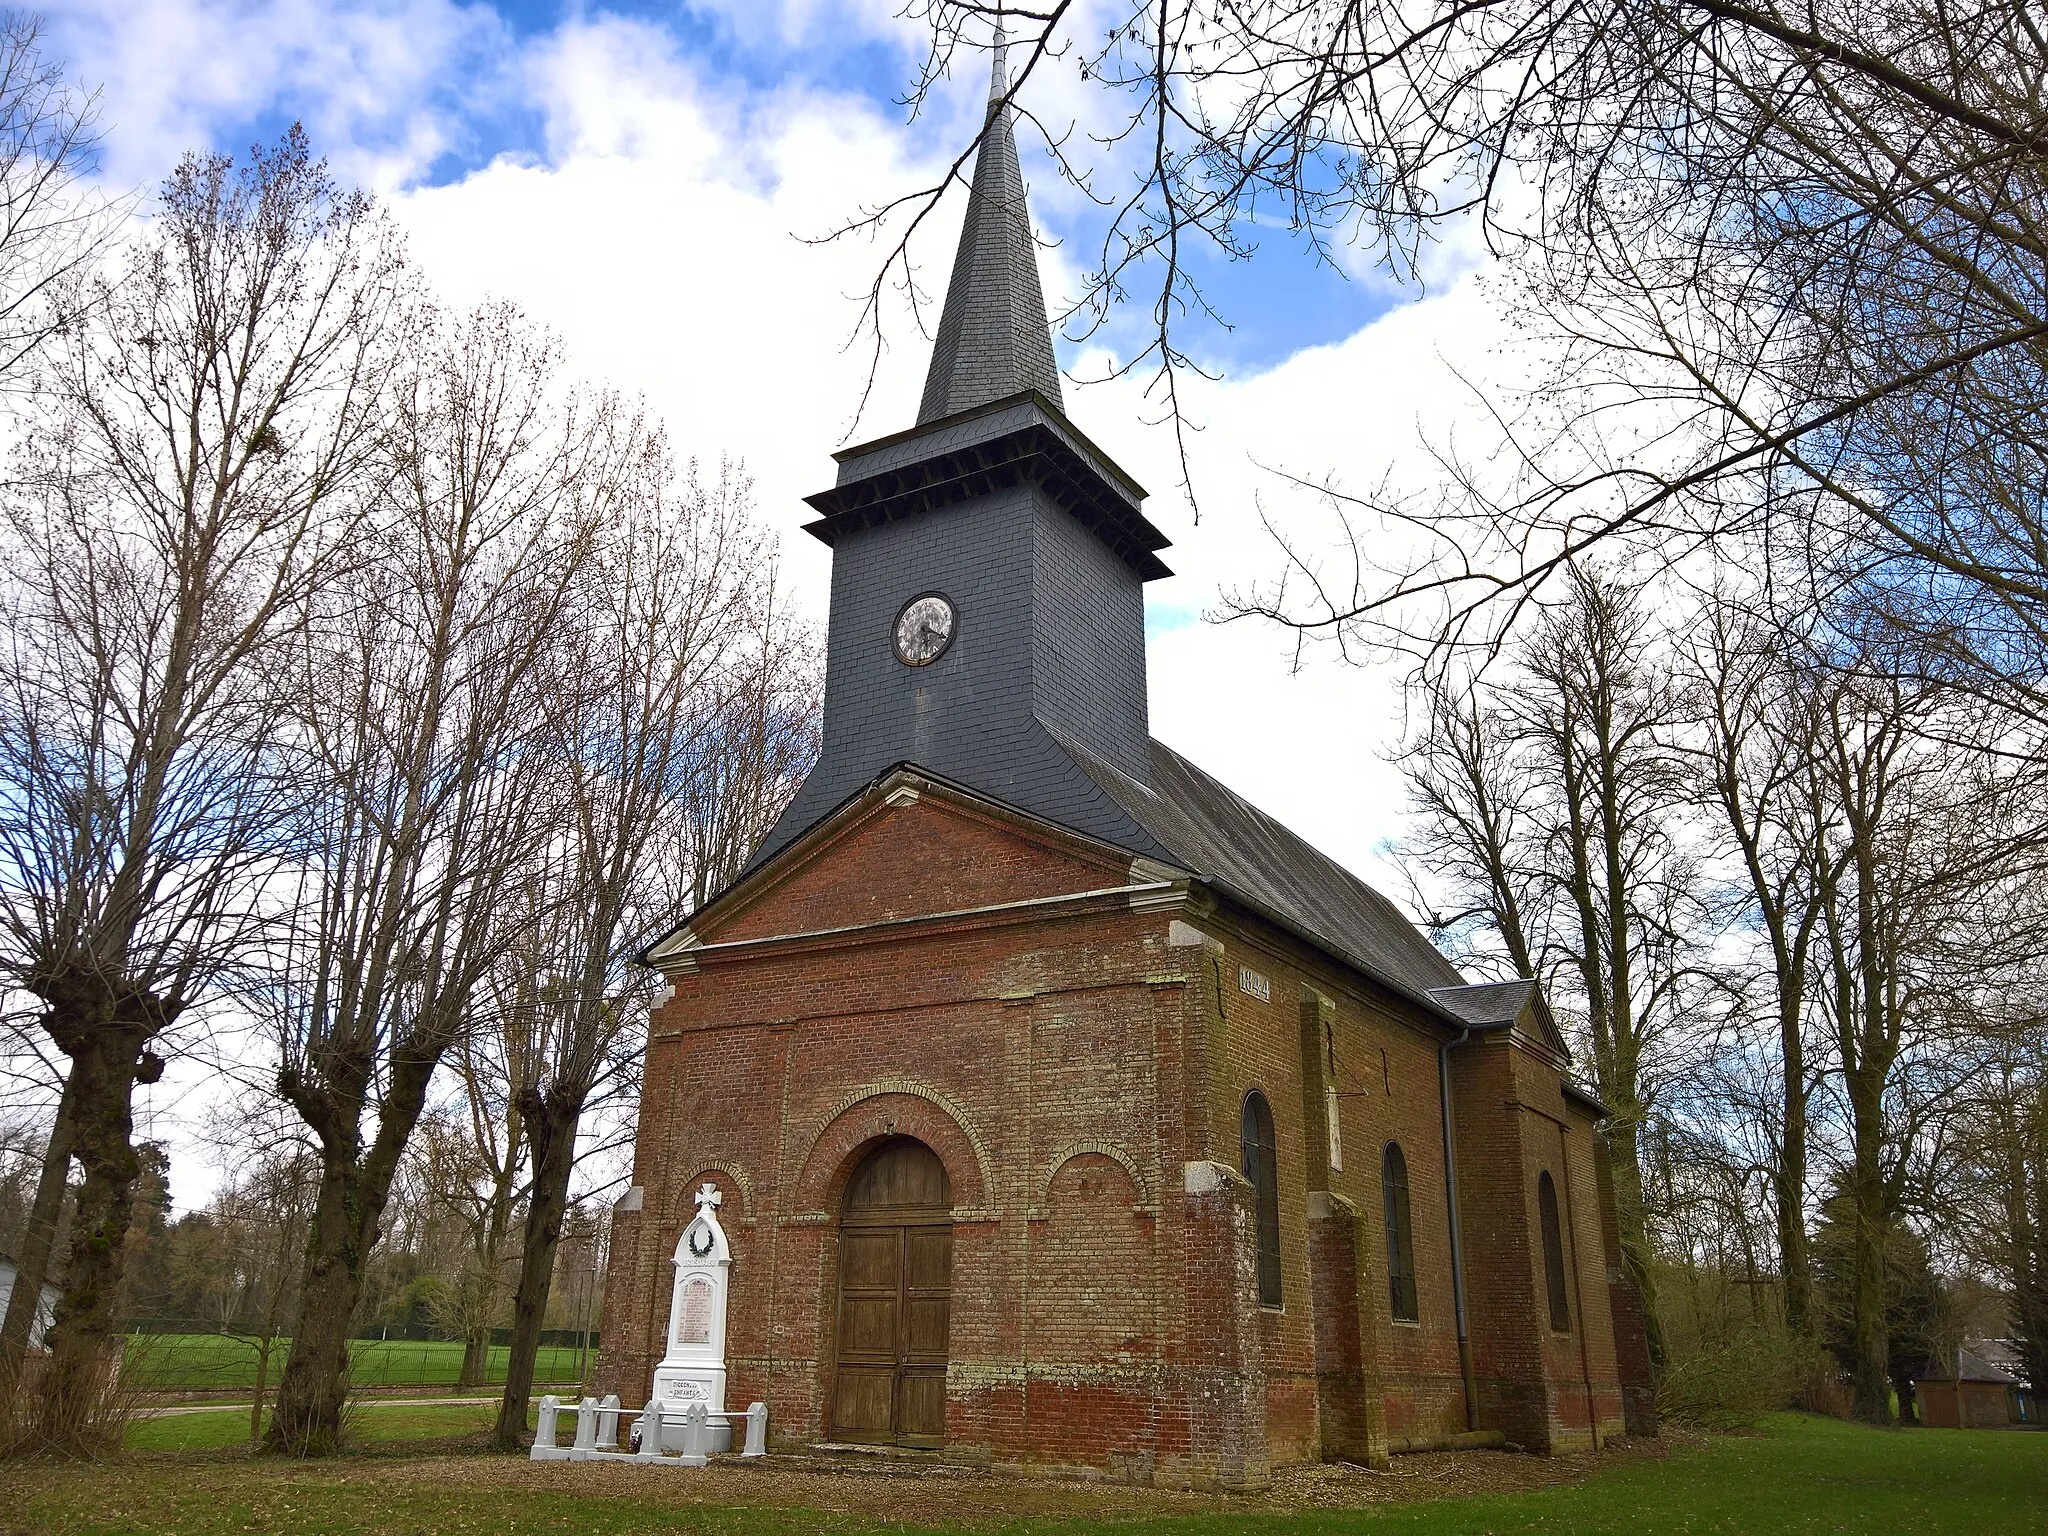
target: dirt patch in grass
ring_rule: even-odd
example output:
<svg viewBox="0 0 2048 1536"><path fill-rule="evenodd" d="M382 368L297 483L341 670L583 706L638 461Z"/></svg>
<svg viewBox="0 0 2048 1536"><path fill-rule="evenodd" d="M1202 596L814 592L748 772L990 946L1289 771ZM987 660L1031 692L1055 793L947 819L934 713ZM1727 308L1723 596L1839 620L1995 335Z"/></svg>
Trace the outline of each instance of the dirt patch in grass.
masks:
<svg viewBox="0 0 2048 1536"><path fill-rule="evenodd" d="M1269 1489L1250 1494L1200 1493L928 1463L868 1463L779 1456L752 1463L727 1462L699 1470L611 1463L536 1462L482 1453L479 1439L375 1448L326 1462L283 1463L235 1452L137 1453L97 1466L19 1464L0 1468L0 1536L63 1533L223 1536L251 1532L358 1532L631 1533L686 1530L736 1533L871 1529L875 1526L984 1530L1022 1520L1071 1521L1080 1529L1178 1517L1238 1518L1540 1490L1578 1484L1597 1472L1670 1454L1673 1441L1617 1446L1600 1454L1546 1458L1499 1451L1467 1451L1400 1457L1385 1474L1338 1464L1281 1468Z"/></svg>
<svg viewBox="0 0 2048 1536"><path fill-rule="evenodd" d="M1269 1488L1255 1493L1186 1492L1103 1481L980 1470L952 1464L823 1464L811 1458L771 1457L753 1464L717 1463L700 1471L610 1463L532 1462L462 1455L380 1462L380 1479L445 1487L484 1486L540 1490L583 1498L622 1498L644 1506L806 1509L846 1516L888 1519L914 1525L989 1526L1020 1518L1090 1517L1107 1522L1217 1512L1276 1514L1566 1486L1626 1460L1662 1457L1674 1447L1669 1443L1615 1444L1601 1454L1549 1457L1481 1450L1397 1457L1389 1473L1341 1464L1306 1464L1278 1469Z"/></svg>

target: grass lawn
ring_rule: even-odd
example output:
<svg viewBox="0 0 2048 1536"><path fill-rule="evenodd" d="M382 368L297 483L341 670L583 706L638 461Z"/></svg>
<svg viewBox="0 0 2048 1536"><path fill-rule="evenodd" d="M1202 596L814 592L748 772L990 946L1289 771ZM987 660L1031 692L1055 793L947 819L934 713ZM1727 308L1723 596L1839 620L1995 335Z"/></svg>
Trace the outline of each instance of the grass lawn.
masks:
<svg viewBox="0 0 2048 1536"><path fill-rule="evenodd" d="M412 1404L401 1402L364 1404L355 1410L354 1439L367 1446L428 1439L469 1436L486 1432L495 1421L496 1404ZM247 1445L249 1430L249 1409L242 1407L139 1419L130 1425L125 1442L130 1451L229 1451Z"/></svg>
<svg viewBox="0 0 2048 1536"><path fill-rule="evenodd" d="M133 1379L146 1388L187 1389L253 1389L256 1375L257 1353L255 1341L230 1335L140 1335L128 1343L128 1367ZM459 1373L464 1346L458 1341L363 1341L351 1343L351 1380L361 1386L453 1386ZM536 1380L545 1383L575 1381L580 1353L572 1347L541 1347L536 1360ZM509 1348L491 1348L485 1380L503 1382ZM274 1384L283 1367L287 1341L280 1341L271 1357L270 1382Z"/></svg>
<svg viewBox="0 0 2048 1536"><path fill-rule="evenodd" d="M224 1536L249 1532L395 1536L627 1536L678 1531L754 1536L817 1531L982 1530L1017 1536L1075 1536L1107 1526L1148 1536L1221 1536L1238 1533L1536 1536L1714 1536L2030 1532L2048 1531L2048 1434L1873 1430L1788 1416L1757 1435L1696 1437L1658 1456L1629 1453L1562 1465L1496 1453L1400 1459L1391 1477L1322 1469L1282 1477L1270 1495L1192 1495L983 1475L892 1477L762 1465L683 1469L521 1461L461 1452L455 1441L410 1452L388 1449L321 1464L282 1464L224 1453L137 1454L97 1467L0 1467L0 1534L15 1536ZM1470 1474L1499 1486L1565 1477L1561 1485L1465 1498L1435 1497Z"/></svg>

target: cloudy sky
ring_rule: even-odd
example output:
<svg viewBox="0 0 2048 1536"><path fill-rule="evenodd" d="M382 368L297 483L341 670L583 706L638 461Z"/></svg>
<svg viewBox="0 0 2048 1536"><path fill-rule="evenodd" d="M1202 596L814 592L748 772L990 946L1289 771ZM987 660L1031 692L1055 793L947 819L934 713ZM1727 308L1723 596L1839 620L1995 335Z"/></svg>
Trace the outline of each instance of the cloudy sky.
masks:
<svg viewBox="0 0 2048 1536"><path fill-rule="evenodd" d="M929 346L903 314L891 314L876 390L859 420L867 354L847 344L881 248L861 240L808 243L883 198L929 181L969 134L987 83L979 55L915 123L897 100L914 77L922 40L889 0L717 0L589 6L534 0L465 5L436 0L57 0L48 12L51 47L102 97L105 178L144 193L187 148L239 150L300 120L339 173L379 193L407 227L416 261L451 301L506 296L562 334L577 372L646 395L689 454L745 461L796 588L822 620L826 551L799 532L802 494L830 484L833 448L910 424ZM1149 588L1153 732L1399 897L1403 879L1381 850L1399 830L1401 779L1383 759L1400 730L1397 665L1351 667L1319 652L1294 667L1290 637L1267 626L1204 623L1222 588L1277 573L1278 552L1260 522L1320 527L1274 473L1277 468L1362 486L1419 469L1418 431L1447 432L1470 406L1464 378L1487 373L1501 333L1472 264L1446 255L1427 290L1397 288L1361 262L1349 273L1319 266L1275 230L1249 264L1204 267L1232 325L1183 336L1222 377L1193 391L1199 522L1179 490L1171 436L1136 384L1067 387L1069 413L1154 492L1149 513L1172 539L1175 577ZM1073 251L1087 248L1093 210L1025 144L1049 298L1075 292ZM1103 108L1070 68L1034 80L1030 104L1055 128ZM1098 373L1136 326L1118 323L1084 347L1062 342L1062 363L1078 376ZM917 251L928 284L943 282L959 217L957 198Z"/></svg>

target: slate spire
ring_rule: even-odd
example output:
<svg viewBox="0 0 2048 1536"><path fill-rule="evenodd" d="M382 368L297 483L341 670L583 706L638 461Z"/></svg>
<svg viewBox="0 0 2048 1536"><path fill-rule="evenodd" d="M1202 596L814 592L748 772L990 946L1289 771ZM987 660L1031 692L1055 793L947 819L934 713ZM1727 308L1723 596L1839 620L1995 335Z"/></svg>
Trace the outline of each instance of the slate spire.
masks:
<svg viewBox="0 0 2048 1536"><path fill-rule="evenodd" d="M920 425L1033 387L1057 405L1062 399L1008 103L1004 40L999 32L995 46L987 127L978 153L960 241L944 305L918 419Z"/></svg>

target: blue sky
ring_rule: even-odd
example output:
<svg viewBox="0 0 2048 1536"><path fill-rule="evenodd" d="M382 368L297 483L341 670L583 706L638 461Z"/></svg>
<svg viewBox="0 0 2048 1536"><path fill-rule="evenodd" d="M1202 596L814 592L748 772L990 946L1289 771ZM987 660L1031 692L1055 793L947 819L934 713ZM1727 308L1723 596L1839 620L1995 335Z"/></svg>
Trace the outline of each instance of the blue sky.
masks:
<svg viewBox="0 0 2048 1536"><path fill-rule="evenodd" d="M920 34L879 6L703 0L696 4L456 4L441 0L340 0L336 3L208 3L204 0L70 0L49 10L54 44L86 82L103 90L113 176L147 185L177 148L240 149L302 119L345 169L385 156L384 190L458 184L502 157L533 164L549 160L548 104L524 75L523 60L567 32L617 18L654 31L743 114L807 93L847 96L895 128L907 152L936 158L959 144L964 118L943 108L913 123L900 100L914 78ZM1339 341L1404 298L1375 276L1356 281L1313 255L1283 228L1256 232L1257 260L1244 263L1198 247L1191 266L1229 325L1192 321L1182 335L1207 365L1237 373L1269 368L1306 346ZM157 77L161 120L149 123L121 71L123 46L144 14L168 35L170 71L183 43L216 64L258 17L273 44L253 51L245 69L230 61L231 88L209 90L199 70L183 92ZM1096 232L1094 210L1072 196L1041 195L1035 208L1043 238L1082 252ZM854 212L880 189L848 184L842 207L818 207L819 228ZM1142 346L1143 314L1118 316L1102 337L1112 345ZM1024 148L1036 192L1057 179L1051 161L1026 135ZM1063 125L1060 100L1074 82L1055 81L1043 100L1049 125ZM978 97L979 79L949 93L955 108ZM378 53L411 54L406 67L379 67ZM340 68L319 56L340 38ZM423 153L415 142L425 123L433 142ZM1078 349L1062 347L1070 366Z"/></svg>
<svg viewBox="0 0 2048 1536"><path fill-rule="evenodd" d="M801 498L831 481L833 448L910 423L930 349L899 308L886 315L887 346L870 379L866 352L846 345L877 256L873 246L803 244L869 203L929 182L973 129L986 77L954 80L914 125L896 100L913 76L917 38L893 18L898 0L693 0L686 6L463 5L454 0L63 0L48 11L51 47L102 94L105 178L115 189L146 189L193 147L236 152L300 119L340 175L374 190L405 232L415 265L451 306L508 298L559 335L573 372L643 397L685 456L744 465L764 523L780 535L785 591L818 624L824 621L828 552L796 531L810 515ZM1392 479L1424 486L1437 469L1424 440L1471 448L1486 421L1464 380L1487 377L1507 334L1467 254L1450 252L1428 296L1330 272L1278 231L1249 263L1207 263L1202 272L1235 328L1190 339L1223 376L1186 389L1201 516L1181 492L1177 445L1141 378L1065 391L1076 423L1154 492L1147 512L1172 539L1173 576L1148 588L1151 731L1401 900L1408 876L1384 849L1401 830L1406 789L1389 755L1404 729L1399 663L1351 666L1262 623L1206 624L1224 591L1270 580L1283 568L1275 527L1344 577L1349 547L1334 539L1328 510L1274 471L1361 488ZM1091 212L1025 145L1049 297L1072 291ZM958 198L916 251L925 285L943 284L958 220ZM1051 121L1100 108L1078 80L1050 75L1033 103ZM1062 347L1063 363L1090 376L1143 321L1128 315L1090 350ZM177 1115L178 1083L151 1090L157 1109ZM1373 542L1370 554L1397 563L1402 550Z"/></svg>
<svg viewBox="0 0 2048 1536"><path fill-rule="evenodd" d="M62 0L49 11L51 45L102 95L107 179L144 189L195 146L235 151L300 119L340 174L375 189L408 233L415 262L451 304L509 297L561 336L576 371L646 397L686 454L745 463L767 524L781 532L789 586L822 622L826 552L794 532L838 445L909 422L929 347L898 309L871 382L865 350L847 345L878 251L861 243L803 244L880 199L929 183L976 126L987 83L979 55L910 122L902 104L924 44L891 0L700 0L591 6L510 0L498 8L452 0ZM1150 588L1153 731L1350 863L1368 869L1398 826L1402 784L1386 759L1401 730L1397 663L1359 669L1313 649L1300 666L1290 635L1259 623L1203 624L1223 592L1273 579L1283 566L1270 526L1328 557L1340 577L1348 557L1323 508L1274 471L1356 487L1435 473L1424 439L1461 444L1482 421L1463 378L1484 375L1503 331L1466 252L1447 252L1428 296L1321 266L1286 230L1262 231L1253 261L1198 257L1199 273L1233 327L1179 336L1222 375L1187 389L1201 515L1181 492L1178 448L1142 378L1066 391L1070 414L1155 493L1147 511L1172 539L1173 578ZM1058 177L1026 132L1024 147L1050 300L1074 293L1098 213ZM1033 74L1027 104L1052 126L1100 124L1104 101L1069 65ZM1145 327L1141 309L1061 359L1078 376L1094 376ZM936 292L950 263L959 198L916 248L922 283ZM1308 752L1274 753L1273 741L1314 742Z"/></svg>

